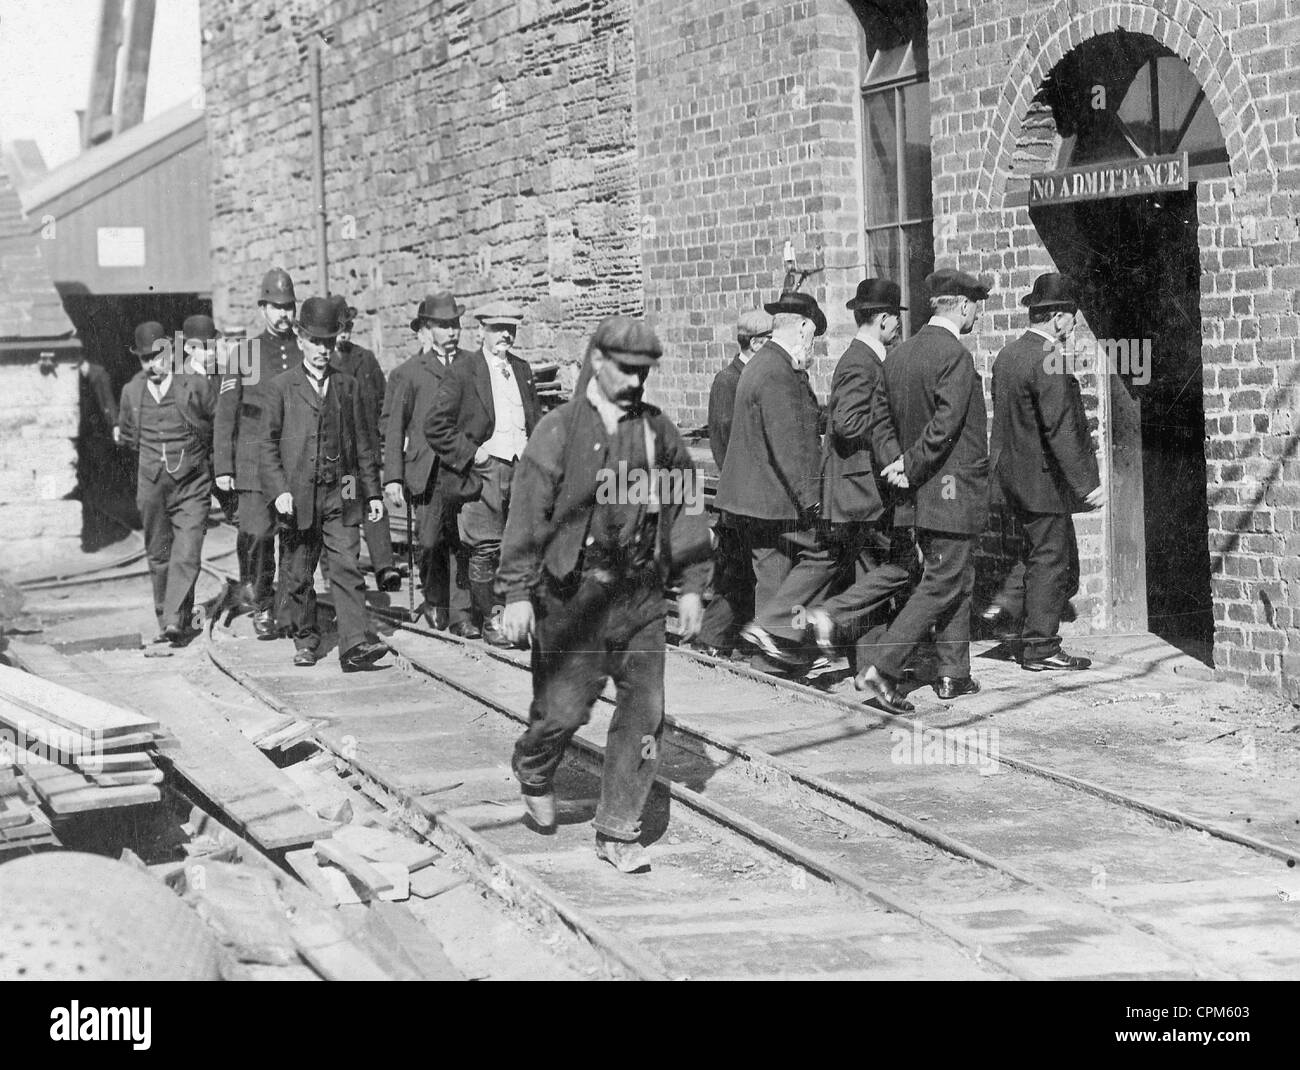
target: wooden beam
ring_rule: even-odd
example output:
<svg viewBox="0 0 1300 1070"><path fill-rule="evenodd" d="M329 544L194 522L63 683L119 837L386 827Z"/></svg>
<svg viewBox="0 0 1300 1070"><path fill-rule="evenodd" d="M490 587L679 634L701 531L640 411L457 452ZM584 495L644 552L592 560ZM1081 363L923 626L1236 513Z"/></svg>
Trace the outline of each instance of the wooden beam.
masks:
<svg viewBox="0 0 1300 1070"><path fill-rule="evenodd" d="M133 0L128 18L125 35L127 52L125 68L117 105L113 118L113 133L116 135L140 123L144 115L155 13L155 0Z"/></svg>
<svg viewBox="0 0 1300 1070"><path fill-rule="evenodd" d="M116 80L117 54L122 42L123 0L101 0L96 50L87 105L83 118L82 148L89 148L111 133L111 121Z"/></svg>

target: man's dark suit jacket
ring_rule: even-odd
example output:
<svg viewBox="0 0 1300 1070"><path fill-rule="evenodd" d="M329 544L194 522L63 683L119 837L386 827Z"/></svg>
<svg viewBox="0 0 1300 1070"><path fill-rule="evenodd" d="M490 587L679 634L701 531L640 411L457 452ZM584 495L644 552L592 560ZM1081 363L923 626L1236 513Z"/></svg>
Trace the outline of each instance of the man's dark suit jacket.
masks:
<svg viewBox="0 0 1300 1070"><path fill-rule="evenodd" d="M994 413L990 462L1008 500L1026 512L1064 514L1087 510L1083 499L1100 485L1098 468L1079 385L1073 374L1048 362L1055 346L1036 332L1028 331L1001 351L992 368Z"/></svg>
<svg viewBox="0 0 1300 1070"><path fill-rule="evenodd" d="M822 492L822 519L838 523L878 521L891 498L888 487L877 480L880 470L897 458L900 451L883 385L883 363L867 343L854 339L843 354L834 371L828 408L829 428L823 443Z"/></svg>
<svg viewBox="0 0 1300 1070"><path fill-rule="evenodd" d="M821 455L819 435L820 408L806 376L796 371L786 350L771 340L746 365L736 392L735 411L716 501L717 508L736 515L765 520L786 521L807 520L812 509L819 504Z"/></svg>
<svg viewBox="0 0 1300 1070"><path fill-rule="evenodd" d="M302 355L295 334L278 336L266 329L256 337L256 382L247 380L238 372L226 373L221 377L214 430L213 470L215 476L234 475L236 491L261 491L262 483L259 468L261 453L260 445L264 430L264 412L271 382L279 375L301 365Z"/></svg>
<svg viewBox="0 0 1300 1070"><path fill-rule="evenodd" d="M439 460L438 489L452 497L467 500L477 496L481 489L481 478L474 468L474 456L479 446L492 437L495 427L495 415L489 365L486 357L479 351L456 363L443 381L424 425L424 434ZM512 353L507 355L513 382L518 384L524 411L526 434L530 436L539 418L539 406L531 369L526 361Z"/></svg>
<svg viewBox="0 0 1300 1070"><path fill-rule="evenodd" d="M718 372L712 383L709 397L707 422L709 434L709 445L716 464L720 471L724 463L733 420L736 393L741 374L746 366L738 354L731 362Z"/></svg>
<svg viewBox="0 0 1300 1070"><path fill-rule="evenodd" d="M266 396L260 465L263 493L272 501L285 491L292 493L297 528L309 529L321 519L315 516L315 476L318 469L318 431L322 404L339 413L340 457L338 462L343 502L343 523L348 526L360 525L368 500L380 497L377 450L365 416L360 387L352 377L330 369L326 397L322 399L308 379L307 370L301 365L273 378Z"/></svg>
<svg viewBox="0 0 1300 1070"><path fill-rule="evenodd" d="M894 349L884 367L885 386L909 484L895 512L895 524L958 534L978 535L984 528L988 510L987 416L980 379L969 350L945 328L928 324Z"/></svg>
<svg viewBox="0 0 1300 1070"><path fill-rule="evenodd" d="M437 456L425 437L424 428L448 367L430 353L421 352L397 367L389 378L381 421L383 440L383 476L385 483L402 482L413 495L424 495L430 490L437 465ZM474 354L461 348L452 360L453 366L470 358Z"/></svg>
<svg viewBox="0 0 1300 1070"><path fill-rule="evenodd" d="M194 468L208 465L213 441L213 425L216 402L216 391L205 376L173 373L169 390L181 419L192 434L192 443L181 459L181 467L170 473L176 481L183 480ZM142 370L123 386L119 408L119 438L121 446L138 453L140 447L140 413L147 390L147 374ZM157 479L158 472L142 474L147 478Z"/></svg>

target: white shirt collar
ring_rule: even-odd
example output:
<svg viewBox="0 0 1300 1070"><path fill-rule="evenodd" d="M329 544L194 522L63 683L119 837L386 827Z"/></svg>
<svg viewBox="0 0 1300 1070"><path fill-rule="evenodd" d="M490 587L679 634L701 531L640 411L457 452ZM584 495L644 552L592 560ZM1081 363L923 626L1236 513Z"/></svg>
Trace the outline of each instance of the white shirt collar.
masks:
<svg viewBox="0 0 1300 1070"><path fill-rule="evenodd" d="M956 338L960 340L960 329L949 320L947 318L936 315L930 318L927 322L927 326L937 326L947 330Z"/></svg>
<svg viewBox="0 0 1300 1070"><path fill-rule="evenodd" d="M1028 329L1029 332L1037 334L1049 341L1055 347L1058 341L1055 335L1045 329L1039 324L1031 324Z"/></svg>
<svg viewBox="0 0 1300 1070"><path fill-rule="evenodd" d="M157 401L162 399L166 394L169 389L173 379L173 374L169 372L163 380L159 383L155 384L153 380L146 377L146 383L151 393Z"/></svg>
<svg viewBox="0 0 1300 1070"><path fill-rule="evenodd" d="M626 414L624 410L614 402L608 399L593 376L588 382L585 394L586 398L596 411L602 422L607 434L613 435L619 423Z"/></svg>

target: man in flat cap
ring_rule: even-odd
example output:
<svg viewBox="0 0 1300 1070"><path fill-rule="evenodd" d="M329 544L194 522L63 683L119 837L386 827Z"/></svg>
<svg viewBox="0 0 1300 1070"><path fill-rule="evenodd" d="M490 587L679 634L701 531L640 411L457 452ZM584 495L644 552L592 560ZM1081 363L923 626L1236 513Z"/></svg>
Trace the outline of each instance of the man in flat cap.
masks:
<svg viewBox="0 0 1300 1070"><path fill-rule="evenodd" d="M271 381L266 395L260 469L265 494L272 501L283 530L284 551L276 599L276 624L295 639L294 665L307 668L320 660L320 637L313 578L323 550L327 556L329 581L337 623L339 659L343 672L365 671L388 652L385 645L367 637L363 579L359 567L359 525L364 512L375 523L383 516L376 446L357 380L330 367L341 324L338 307L325 298L315 297L305 300L295 326L304 361Z"/></svg>
<svg viewBox="0 0 1300 1070"><path fill-rule="evenodd" d="M852 642L864 633L870 619L907 588L915 555L909 531L893 528L893 493L881 472L901 454L883 382L887 348L898 339L901 328L901 289L895 281L871 277L862 281L846 307L853 312L858 330L833 372L822 464L822 517L836 552L839 570L852 576L850 586L807 613L819 647L830 655L838 643Z"/></svg>
<svg viewBox="0 0 1300 1070"><path fill-rule="evenodd" d="M501 631L514 643L533 633L531 723L515 746L512 764L533 822L546 830L557 823L553 781L569 739L587 720L608 679L616 681L617 700L607 739L600 800L595 816L597 854L625 873L648 868L649 859L640 842L642 814L655 778L664 711L665 585L682 587L677 603L682 637L690 639L702 620L702 593L711 572L707 523L702 509L690 506L701 489L687 449L672 421L642 400L645 380L663 350L648 324L620 315L602 322L594 332L573 398L541 419L521 458L503 546L498 585L505 603ZM612 481L629 488L649 486L649 493L604 493Z"/></svg>
<svg viewBox="0 0 1300 1070"><path fill-rule="evenodd" d="M897 689L907 657L933 626L939 658L935 689L940 699L948 700L980 690L970 673L969 648L974 545L987 520L987 417L981 383L971 354L959 339L972 331L979 315L978 302L987 298L989 289L967 273L946 268L935 271L926 280L933 316L918 332L897 347L884 365L885 387L902 454L884 469L885 478L902 476L908 486L895 511L895 525L912 527L924 562L921 582L879 641L860 649L859 671L854 683L890 712L910 712L913 708Z"/></svg>
<svg viewBox="0 0 1300 1070"><path fill-rule="evenodd" d="M802 647L805 630L802 612L823 594L835 575L831 553L817 537L816 527L820 506L820 408L807 376L815 337L826 332L826 318L810 294L789 290L764 307L773 317L773 335L743 371L737 389L734 420L716 498L716 507L739 519L753 552L756 617L742 628L741 637L756 646L766 661L755 663L765 668L771 663L787 668L805 668L810 661Z"/></svg>
<svg viewBox="0 0 1300 1070"><path fill-rule="evenodd" d="M237 550L241 580L241 599L254 613L254 626L259 639L277 638L272 609L276 563L276 532L274 511L264 492L260 466L265 407L272 379L300 365L303 358L293 328L296 300L292 279L282 268L273 268L263 277L258 302L264 329L252 342L252 359L245 368L227 369L220 383L215 430L214 469L218 489L238 493L238 525Z"/></svg>
<svg viewBox="0 0 1300 1070"><path fill-rule="evenodd" d="M727 656L735 649L738 627L753 618L755 582L751 549L743 538L743 526L725 513L719 512L714 529L717 540L712 599L707 608L696 646L704 652L716 656ZM738 354L714 377L710 392L708 410L709 445L719 472L723 467L733 419L736 393L742 372L771 337L773 320L771 313L754 308L742 314L737 327Z"/></svg>
<svg viewBox="0 0 1300 1070"><path fill-rule="evenodd" d="M1062 612L1078 584L1078 551L1071 514L1101 507L1105 500L1079 383L1055 356L1076 325L1077 299L1070 281L1057 273L1041 274L1021 303L1028 309L1029 329L1000 352L992 368L993 421L990 461L1008 507L1022 531L1022 555L983 618L1006 636L1025 670L1080 670L1090 667L1089 659L1063 653L1058 633Z"/></svg>
<svg viewBox="0 0 1300 1070"><path fill-rule="evenodd" d="M142 370L123 387L119 409L119 442L137 455L137 504L141 513L159 633L154 642L182 646L193 629L191 612L212 491L210 462L216 394L207 377L175 372L181 361L160 323L150 321L137 327L131 352L140 360Z"/></svg>
<svg viewBox="0 0 1300 1070"><path fill-rule="evenodd" d="M509 514L514 470L541 412L529 363L511 352L523 312L508 301L495 301L473 312L485 330L482 348L452 368L444 378L424 426L425 437L439 457L438 490L450 499L462 503L458 519L460 540L469 552L469 576L473 624L482 631L484 640L496 646L508 646L497 625L501 607L493 591L504 528Z"/></svg>
<svg viewBox="0 0 1300 1070"><path fill-rule="evenodd" d="M417 353L394 370L388 383L381 421L383 429L385 494L394 509L414 509L415 533L419 549L417 568L423 599L419 612L429 626L437 630L446 629L463 638L478 638L480 633L470 620L468 578L458 532L456 503L437 489L438 458L423 430L444 377L455 363L470 359L472 353L460 347L462 307L451 293L441 292L425 296L409 324L420 346Z"/></svg>
<svg viewBox="0 0 1300 1070"><path fill-rule="evenodd" d="M380 439L381 413L386 390L386 380L374 352L351 341L357 310L341 295L332 295L329 299L336 309L341 326L331 363L334 368L355 378L361 391L365 413L370 423L372 437L377 443ZM372 524L368 516L363 519L363 529L377 588L382 591L395 591L400 588L401 576L395 564L387 516Z"/></svg>

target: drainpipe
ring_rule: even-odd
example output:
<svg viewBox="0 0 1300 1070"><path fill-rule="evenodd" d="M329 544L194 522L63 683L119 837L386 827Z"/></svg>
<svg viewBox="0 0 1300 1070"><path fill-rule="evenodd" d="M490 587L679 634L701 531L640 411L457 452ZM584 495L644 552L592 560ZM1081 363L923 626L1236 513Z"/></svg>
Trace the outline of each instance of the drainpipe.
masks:
<svg viewBox="0 0 1300 1070"><path fill-rule="evenodd" d="M317 292L321 297L329 294L328 277L327 220L325 197L321 62L322 39L317 33L310 38L309 54L310 90L312 113L313 185L313 196L316 208L317 280Z"/></svg>

